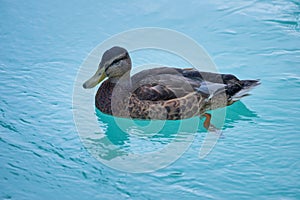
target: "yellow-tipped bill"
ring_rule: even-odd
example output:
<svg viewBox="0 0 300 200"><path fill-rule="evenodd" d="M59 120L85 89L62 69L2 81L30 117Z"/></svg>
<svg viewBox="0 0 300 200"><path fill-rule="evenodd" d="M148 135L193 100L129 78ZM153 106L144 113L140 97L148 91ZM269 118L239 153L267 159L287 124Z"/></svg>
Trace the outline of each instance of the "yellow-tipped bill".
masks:
<svg viewBox="0 0 300 200"><path fill-rule="evenodd" d="M95 87L96 85L106 78L106 75L103 67L99 68L93 76L83 84L83 88L85 88L86 89Z"/></svg>

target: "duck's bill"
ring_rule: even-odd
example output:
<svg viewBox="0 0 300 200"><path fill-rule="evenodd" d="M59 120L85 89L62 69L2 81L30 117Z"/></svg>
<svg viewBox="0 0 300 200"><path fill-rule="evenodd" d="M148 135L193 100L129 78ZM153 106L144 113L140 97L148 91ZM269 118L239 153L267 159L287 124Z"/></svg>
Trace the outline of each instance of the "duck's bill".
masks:
<svg viewBox="0 0 300 200"><path fill-rule="evenodd" d="M106 76L106 75L104 71L104 68L99 68L93 76L83 84L83 88L88 89L88 88L92 88L96 86L98 84L107 77Z"/></svg>

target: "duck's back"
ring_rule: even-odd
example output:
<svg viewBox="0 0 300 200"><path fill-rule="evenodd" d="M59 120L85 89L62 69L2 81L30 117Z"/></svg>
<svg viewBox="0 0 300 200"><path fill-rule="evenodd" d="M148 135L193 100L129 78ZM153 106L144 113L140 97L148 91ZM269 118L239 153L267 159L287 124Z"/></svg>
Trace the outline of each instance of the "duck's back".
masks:
<svg viewBox="0 0 300 200"><path fill-rule="evenodd" d="M186 69L176 68L162 67L160 68L148 69L140 72L132 76L133 91L137 95L139 99L144 100L149 100L153 101L162 100L168 100L183 97L195 91L202 92L202 95L208 96L217 90L223 90L224 92L228 89L230 95L242 88L240 86L239 88L240 80L233 75L229 74L221 74L209 72L201 72L190 68Z"/></svg>
<svg viewBox="0 0 300 200"><path fill-rule="evenodd" d="M162 100L168 100L183 97L195 91L197 91L208 97L213 95L217 92L224 92L230 104L238 100L244 96L246 96L251 89L260 84L259 80L240 80L235 76L231 74L224 74L208 72L201 72L191 68L184 68L186 69L177 68L161 67L157 68L144 70L132 76L132 81L134 88L134 93L142 100L149 100L153 101Z"/></svg>

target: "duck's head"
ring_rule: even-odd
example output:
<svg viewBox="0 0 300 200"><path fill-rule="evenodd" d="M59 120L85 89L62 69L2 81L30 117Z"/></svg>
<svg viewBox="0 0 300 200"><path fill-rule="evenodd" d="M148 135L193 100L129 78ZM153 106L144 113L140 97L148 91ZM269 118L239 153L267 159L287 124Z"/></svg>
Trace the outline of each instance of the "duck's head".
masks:
<svg viewBox="0 0 300 200"><path fill-rule="evenodd" d="M126 49L119 47L115 46L105 52L102 57L101 61L96 72L90 79L86 81L83 85L84 88L92 88L94 87L103 80L107 77L112 80L117 80L125 74L129 72L131 69L131 60L129 55Z"/></svg>

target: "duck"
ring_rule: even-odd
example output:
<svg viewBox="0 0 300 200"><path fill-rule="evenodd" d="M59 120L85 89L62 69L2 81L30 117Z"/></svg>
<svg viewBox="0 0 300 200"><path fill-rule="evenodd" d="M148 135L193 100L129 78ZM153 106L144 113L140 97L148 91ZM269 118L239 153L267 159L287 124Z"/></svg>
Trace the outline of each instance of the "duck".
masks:
<svg viewBox="0 0 300 200"><path fill-rule="evenodd" d="M92 88L101 83L101 84L95 96L95 106L103 113L118 117L138 119L159 120L180 120L198 116L207 118L202 125L207 129L209 128L211 116L208 112L212 110L228 106L238 101L242 98L249 95L249 91L261 83L259 80L240 80L235 75L201 71L194 68L184 68L166 67L164 66L143 70L131 76L132 62L128 52L124 47L115 46L105 51L94 75L83 84L83 88L87 89Z"/></svg>

